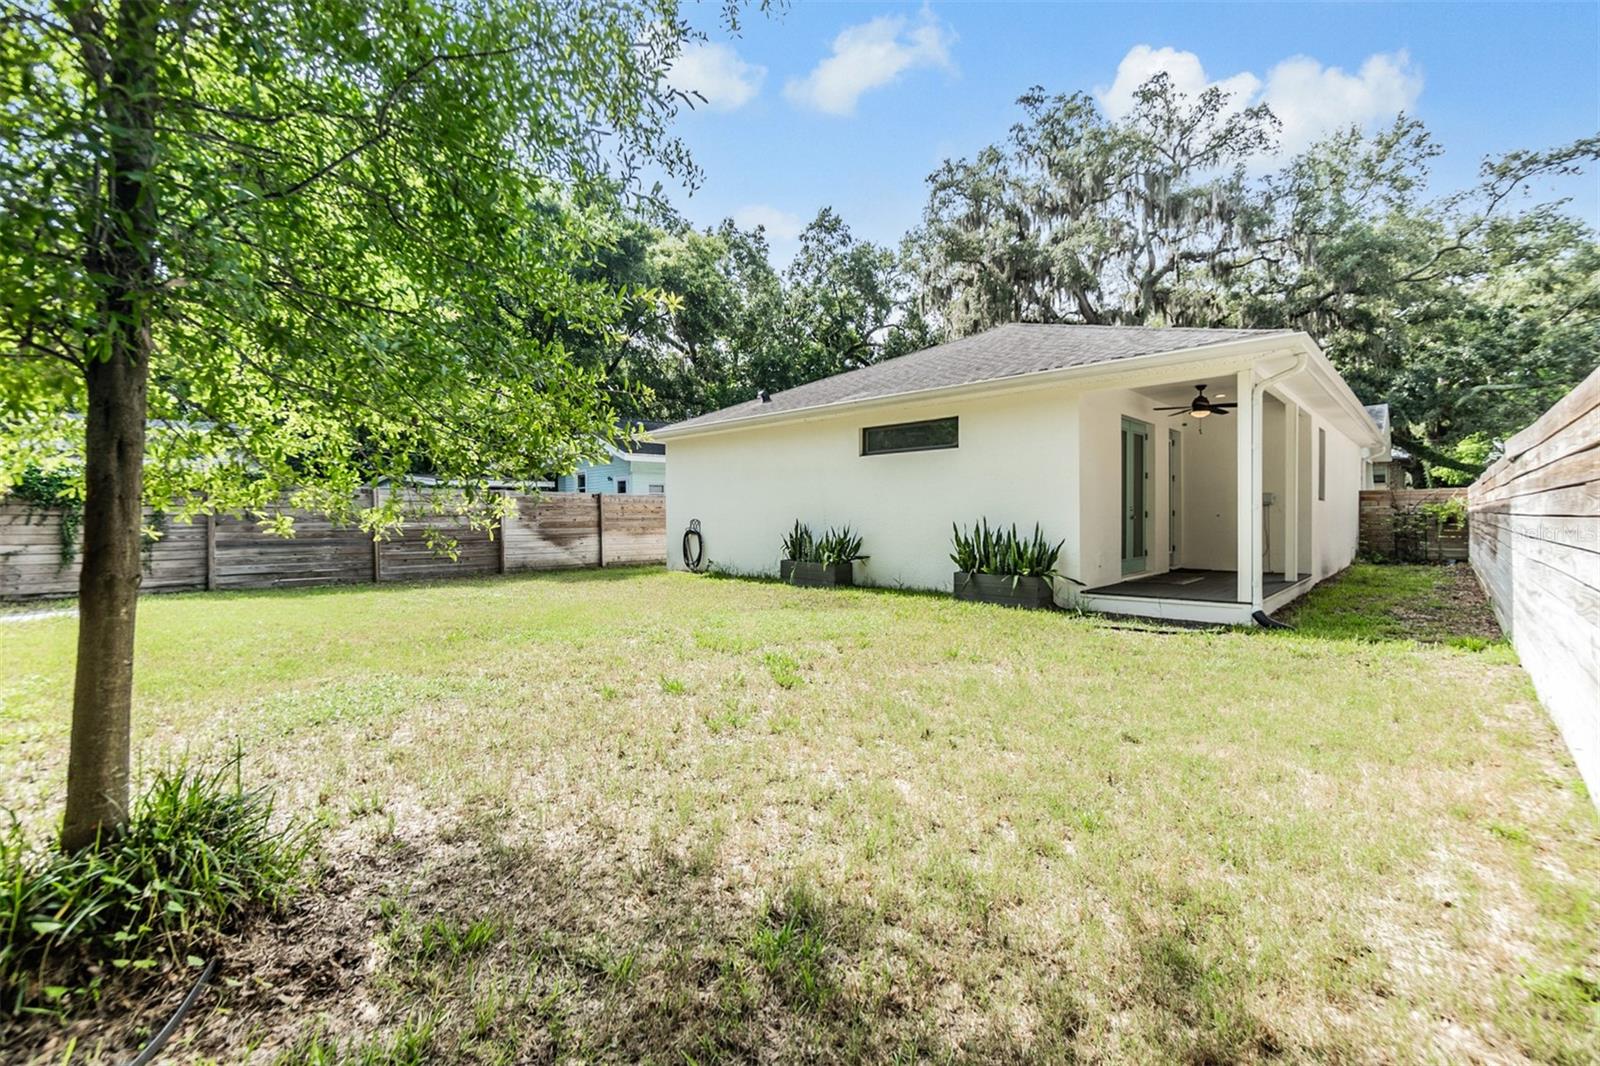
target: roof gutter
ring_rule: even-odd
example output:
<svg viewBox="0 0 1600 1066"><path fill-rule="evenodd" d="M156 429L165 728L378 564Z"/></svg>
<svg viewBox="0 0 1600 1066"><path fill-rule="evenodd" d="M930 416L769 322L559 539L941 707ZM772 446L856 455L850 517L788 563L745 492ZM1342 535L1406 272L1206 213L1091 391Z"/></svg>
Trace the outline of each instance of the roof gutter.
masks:
<svg viewBox="0 0 1600 1066"><path fill-rule="evenodd" d="M1308 353L1303 349L1295 354L1294 361L1291 366L1281 371L1255 381L1253 389L1252 403L1259 403L1262 396L1268 387L1304 371L1310 362Z"/></svg>

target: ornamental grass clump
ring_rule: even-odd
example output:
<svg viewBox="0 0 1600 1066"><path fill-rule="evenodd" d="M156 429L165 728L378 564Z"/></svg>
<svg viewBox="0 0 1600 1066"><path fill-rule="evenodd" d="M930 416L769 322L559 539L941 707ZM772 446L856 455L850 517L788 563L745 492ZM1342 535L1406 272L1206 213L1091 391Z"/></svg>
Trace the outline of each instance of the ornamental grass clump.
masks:
<svg viewBox="0 0 1600 1066"><path fill-rule="evenodd" d="M953 524L953 551L949 557L959 570L971 574L989 574L1022 577L1029 576L1048 578L1057 576L1056 564L1065 541L1050 546L1037 523L1030 538L1021 538L1015 525L1008 530L990 529L986 519L982 519L967 532Z"/></svg>
<svg viewBox="0 0 1600 1066"><path fill-rule="evenodd" d="M865 557L862 553L863 542L861 537L853 532L848 525L836 530L831 528L816 542L815 561L828 566L852 562Z"/></svg>
<svg viewBox="0 0 1600 1066"><path fill-rule="evenodd" d="M301 880L313 839L306 825L276 825L270 795L241 787L238 756L213 773L182 765L157 773L135 802L128 824L76 853L31 843L14 816L0 842L0 1010L59 1009L82 993L95 994L106 973L149 970L174 960L199 965L198 955L235 919L254 906L277 907Z"/></svg>
<svg viewBox="0 0 1600 1066"><path fill-rule="evenodd" d="M791 531L782 538L782 558L793 561L813 561L815 554L815 539L808 526L797 520Z"/></svg>
<svg viewBox="0 0 1600 1066"><path fill-rule="evenodd" d="M862 554L863 540L847 525L837 529L830 528L820 537L814 535L806 524L796 521L791 531L784 536L781 544L782 558L796 562L811 562L829 565L851 562L866 557Z"/></svg>

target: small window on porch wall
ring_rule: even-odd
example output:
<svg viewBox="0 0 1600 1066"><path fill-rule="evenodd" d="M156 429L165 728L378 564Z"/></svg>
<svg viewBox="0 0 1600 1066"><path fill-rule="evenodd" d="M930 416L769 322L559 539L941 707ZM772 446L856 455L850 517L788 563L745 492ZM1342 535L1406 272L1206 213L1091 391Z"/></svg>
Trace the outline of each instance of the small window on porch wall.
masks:
<svg viewBox="0 0 1600 1066"><path fill-rule="evenodd" d="M584 493L587 491L586 482L586 475L581 473L576 475L576 491L579 493Z"/></svg>
<svg viewBox="0 0 1600 1066"><path fill-rule="evenodd" d="M1318 501L1326 501L1326 478L1327 468L1326 445L1326 430L1319 427L1317 444L1318 460Z"/></svg>
<svg viewBox="0 0 1600 1066"><path fill-rule="evenodd" d="M628 484L626 479L618 479L616 482L616 492L619 494L626 494L628 490L626 485Z"/></svg>

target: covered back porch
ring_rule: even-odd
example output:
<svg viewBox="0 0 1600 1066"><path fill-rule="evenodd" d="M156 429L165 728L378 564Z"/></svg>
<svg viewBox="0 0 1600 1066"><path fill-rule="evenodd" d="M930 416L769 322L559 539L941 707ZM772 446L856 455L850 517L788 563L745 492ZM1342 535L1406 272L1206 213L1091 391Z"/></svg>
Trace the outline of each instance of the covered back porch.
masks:
<svg viewBox="0 0 1600 1066"><path fill-rule="evenodd" d="M1114 492L1101 485L1097 506L1083 506L1082 520L1102 541L1106 558L1114 542L1117 568L1084 585L1075 599L1083 609L1167 619L1249 625L1258 610L1269 614L1307 591L1316 577L1315 495L1327 487L1316 483L1319 432L1311 412L1295 401L1288 385L1305 366L1303 357L1287 354L1219 373L1216 367L1196 367L1178 377L1085 397L1089 410L1118 412L1114 426L1103 416L1086 420L1085 432L1115 435L1114 449L1097 440L1104 462L1117 470Z"/></svg>

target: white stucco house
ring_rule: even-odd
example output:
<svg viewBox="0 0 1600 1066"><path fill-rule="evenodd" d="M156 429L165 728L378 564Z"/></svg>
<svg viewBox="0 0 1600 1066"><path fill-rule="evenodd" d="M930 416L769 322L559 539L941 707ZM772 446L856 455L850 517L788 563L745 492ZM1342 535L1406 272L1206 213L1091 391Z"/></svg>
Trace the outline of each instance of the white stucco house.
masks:
<svg viewBox="0 0 1600 1066"><path fill-rule="evenodd" d="M799 518L814 528L848 524L862 535L868 559L856 565L858 584L949 590L952 582L951 526L986 519L1064 541L1055 593L1058 604L1101 611L1207 622L1248 623L1257 611L1270 612L1349 564L1356 553L1363 460L1384 446L1380 430L1311 338L1300 332L1013 324L660 428L652 436L673 450L673 490L667 501L669 566L684 568L681 540L692 519L699 522L707 565L738 572L776 574L782 533Z"/></svg>

